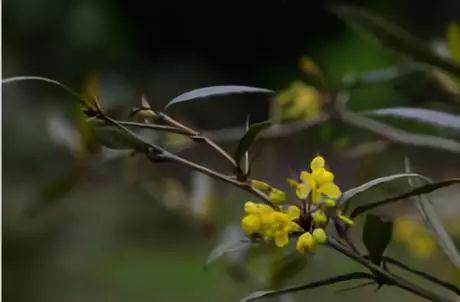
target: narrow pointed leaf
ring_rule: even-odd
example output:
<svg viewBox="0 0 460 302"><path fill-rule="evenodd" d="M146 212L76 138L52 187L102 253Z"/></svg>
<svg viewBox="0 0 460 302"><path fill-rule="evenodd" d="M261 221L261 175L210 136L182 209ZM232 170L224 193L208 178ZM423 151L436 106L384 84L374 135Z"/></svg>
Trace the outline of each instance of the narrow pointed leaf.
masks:
<svg viewBox="0 0 460 302"><path fill-rule="evenodd" d="M34 76L16 76L18 77L14 77L3 79L2 80L2 84L9 84L17 82L28 81L38 81L50 83L58 86L66 91L75 97L80 101L80 103L86 107L88 107L88 103L82 99L82 97L76 92L68 86L58 81L44 77Z"/></svg>
<svg viewBox="0 0 460 302"><path fill-rule="evenodd" d="M401 174L396 174L378 178L372 180L357 187L350 189L343 193L337 204L343 205L347 203L354 197L359 194L368 190L378 185L393 181L394 180L402 178L412 177L427 178L422 175L414 173L399 173Z"/></svg>
<svg viewBox="0 0 460 302"><path fill-rule="evenodd" d="M431 198L427 195L420 195L415 197L417 206L427 227L436 241L441 250L449 259L456 267L460 269L460 254L453 240L445 228L440 218L436 212L433 206ZM410 187L414 187L421 184L421 182L415 179L410 179L408 179ZM410 160L406 159L406 172L411 170L409 161Z"/></svg>
<svg viewBox="0 0 460 302"><path fill-rule="evenodd" d="M283 294L295 292L305 290L316 288L345 281L355 280L360 279L373 279L373 276L367 273L355 272L356 273L351 273L337 276L319 281L317 281L298 286L287 287L282 289L274 290L270 290L260 291L254 292L242 299L241 302L255 301L262 298L278 296Z"/></svg>
<svg viewBox="0 0 460 302"><path fill-rule="evenodd" d="M397 108L388 108L369 111L366 111L365 114L377 116L390 116L418 121L440 127L452 128L453 129L460 130L460 116L455 115L443 112L435 111L426 109L416 108L409 108L399 107Z"/></svg>
<svg viewBox="0 0 460 302"><path fill-rule="evenodd" d="M426 194L433 192L437 190L451 185L460 183L460 178L455 178L435 183L432 183L425 185L417 187L405 193L365 205L356 207L353 211L350 217L353 218L369 210L379 207L383 206L411 197L419 195Z"/></svg>
<svg viewBox="0 0 460 302"><path fill-rule="evenodd" d="M165 110L175 104L182 103L192 101L199 99L221 96L236 94L265 94L269 95L274 93L273 91L268 89L260 88L245 86L240 86L230 85L228 86L213 86L209 87L201 88L187 92L176 97L169 102L165 107Z"/></svg>
<svg viewBox="0 0 460 302"><path fill-rule="evenodd" d="M405 30L372 12L358 7L345 5L338 5L330 8L332 12L347 23L348 25L375 40L385 47L404 55L408 56L417 61L441 68L455 74L460 75L460 65L439 55L430 48L427 43L412 36Z"/></svg>
<svg viewBox="0 0 460 302"><path fill-rule="evenodd" d="M393 226L392 222L384 221L381 217L373 215L367 215L366 220L363 231L363 241L369 253L369 256L372 262L377 265L380 265L384 252L391 240L392 236L392 230Z"/></svg>
<svg viewBox="0 0 460 302"><path fill-rule="evenodd" d="M271 125L271 121L264 121L266 122L256 123L250 126L246 132L240 140L235 151L235 157L234 157L237 164L239 164L241 160L245 154L249 149L253 143L259 133Z"/></svg>

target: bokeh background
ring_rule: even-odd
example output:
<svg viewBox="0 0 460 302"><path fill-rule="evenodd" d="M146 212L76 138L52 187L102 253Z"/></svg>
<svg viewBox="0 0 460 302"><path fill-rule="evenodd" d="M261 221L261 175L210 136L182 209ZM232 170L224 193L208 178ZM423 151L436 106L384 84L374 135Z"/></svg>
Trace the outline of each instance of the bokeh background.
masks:
<svg viewBox="0 0 460 302"><path fill-rule="evenodd" d="M96 145L82 152L78 135L79 119L72 99L68 94L44 83L22 83L3 86L3 138L3 300L9 301L236 301L247 293L265 286L274 261L270 251L248 260L248 266L239 263L237 255L215 262L205 271L203 266L210 251L218 242L228 225L237 224L242 214L241 204L249 198L245 193L173 165L152 165L140 156L99 149ZM56 79L78 90L90 79L99 78L98 88L103 104L126 115L144 92L154 108L160 108L172 98L188 90L211 85L236 84L270 88L278 92L304 77L298 63L303 55L311 57L333 83L346 76L379 69L400 62L401 58L353 32L340 20L325 9L325 1L217 1L213 2L80 0L70 1L42 0L3 0L3 76L36 75ZM253 174L283 188L285 178L305 166L316 153L323 154L336 174L338 184L345 190L376 177L403 171L405 156L411 159L413 169L435 179L459 176L460 158L456 153L389 143L375 134L333 121L284 137L259 141ZM373 10L397 23L428 43L442 44L449 21L460 20L460 1L398 1L349 1ZM382 213L398 220L402 230L416 228L422 239L414 243L413 235L404 233L390 247L389 254L452 282L460 284L460 274L436 248L417 219L415 207L395 205ZM388 105L428 107L459 114L459 102L443 102L442 97L415 78L405 82L378 85L358 91L351 99L353 109L366 110ZM236 97L220 102L186 106L171 110L171 114L190 125L209 130L243 125L249 112L256 121L267 118L270 105L264 100ZM416 297L393 288L384 288L376 293L374 287L338 294L345 284L294 295L286 300L316 299L322 301L422 301ZM321 249L296 276L284 281L288 284L311 280L357 269L356 265L327 249ZM459 187L433 193L439 213L456 242L460 242L459 211ZM204 147L182 150L183 155L218 168L224 168ZM363 196L361 202L400 191L408 185L402 181L385 186ZM230 151L236 143L223 142ZM427 130L419 125L412 126L416 130Z"/></svg>

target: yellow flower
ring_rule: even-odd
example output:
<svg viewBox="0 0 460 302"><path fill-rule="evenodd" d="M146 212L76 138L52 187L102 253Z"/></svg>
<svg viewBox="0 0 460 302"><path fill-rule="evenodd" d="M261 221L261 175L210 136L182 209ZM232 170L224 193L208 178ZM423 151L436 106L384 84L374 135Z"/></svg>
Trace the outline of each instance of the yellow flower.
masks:
<svg viewBox="0 0 460 302"><path fill-rule="evenodd" d="M324 230L325 229L320 228L316 228L313 232L312 234L316 242L321 243L325 243L327 239L327 236Z"/></svg>
<svg viewBox="0 0 460 302"><path fill-rule="evenodd" d="M281 247L286 245L289 240L289 233L300 230L301 228L294 220L298 219L300 215L300 209L296 206L292 205L283 211L276 210L269 206L264 204L259 204L249 201L244 204L246 216L243 217L241 224L243 229L248 236L258 232L267 240L273 239L276 246Z"/></svg>
<svg viewBox="0 0 460 302"><path fill-rule="evenodd" d="M251 182L251 186L256 189L266 192L266 191L270 190L271 186L266 183L262 181L256 180L252 180Z"/></svg>
<svg viewBox="0 0 460 302"><path fill-rule="evenodd" d="M275 188L272 188L269 194L268 198L272 204L279 204L284 202L286 200L286 196L285 192L282 191Z"/></svg>
<svg viewBox="0 0 460 302"><path fill-rule="evenodd" d="M322 200L323 195L330 199L336 199L341 196L341 192L338 186L334 182L334 174L325 168L325 163L324 158L320 156L316 156L310 163L311 171L313 172L302 171L300 174L300 178L302 182L308 189L303 189L302 193L311 192L311 199L313 204L319 204ZM300 195L302 196L306 194Z"/></svg>
<svg viewBox="0 0 460 302"><path fill-rule="evenodd" d="M260 218L256 215L255 214L251 214L246 216L242 219L241 225L242 223L242 228L247 235L250 235L259 231L261 226L261 222Z"/></svg>
<svg viewBox="0 0 460 302"><path fill-rule="evenodd" d="M296 244L296 250L301 253L312 252L315 250L316 246L316 242L312 234L308 232L307 232L299 236L299 237Z"/></svg>
<svg viewBox="0 0 460 302"><path fill-rule="evenodd" d="M321 210L316 210L312 215L313 221L318 225L323 224L327 222L327 217L325 213Z"/></svg>

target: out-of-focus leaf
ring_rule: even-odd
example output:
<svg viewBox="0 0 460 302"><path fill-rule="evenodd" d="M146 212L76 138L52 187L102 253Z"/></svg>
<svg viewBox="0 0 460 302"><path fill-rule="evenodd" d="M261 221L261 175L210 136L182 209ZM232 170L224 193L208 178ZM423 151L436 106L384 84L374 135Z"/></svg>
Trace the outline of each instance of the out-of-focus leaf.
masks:
<svg viewBox="0 0 460 302"><path fill-rule="evenodd" d="M449 24L446 34L446 39L449 52L451 59L457 62L458 63L460 63L460 25L457 23L453 22Z"/></svg>
<svg viewBox="0 0 460 302"><path fill-rule="evenodd" d="M271 121L264 121L266 122L256 123L250 126L246 132L240 140L235 151L235 160L238 165L245 154L247 150L248 151L258 134L265 129L271 125Z"/></svg>
<svg viewBox="0 0 460 302"><path fill-rule="evenodd" d="M419 174L413 173L401 173L399 174L395 174L374 179L357 187L348 190L344 192L338 202L339 205L344 205L348 203L351 199L357 195L370 189L378 185L393 181L394 180L402 178L412 177L427 178L424 176Z"/></svg>
<svg viewBox="0 0 460 302"><path fill-rule="evenodd" d="M79 178L74 172L72 174L57 180L51 182L45 185L40 191L39 195L42 202L50 203L55 202L60 199L66 196L74 187L77 183Z"/></svg>
<svg viewBox="0 0 460 302"><path fill-rule="evenodd" d="M427 147L458 153L460 153L460 142L453 140L437 136L409 132L393 127L389 125L364 116L364 115L352 112L344 107L339 109L340 116L342 121L351 125L368 130L381 136L386 138L391 141L404 144L423 147Z"/></svg>
<svg viewBox="0 0 460 302"><path fill-rule="evenodd" d="M58 145L63 146L69 150L72 154L77 156L82 153L81 139L80 135L70 122L64 118L61 114L55 113L49 116L47 120L47 128L50 138Z"/></svg>
<svg viewBox="0 0 460 302"><path fill-rule="evenodd" d="M417 207L421 214L426 226L430 230L432 235L435 239L439 247L455 266L460 269L460 254L453 241L451 237L448 233L443 224L441 219L437 214L433 206L431 199L428 195L420 195L415 197L416 201ZM409 178L408 180L410 187L415 187L422 184L419 180ZM406 159L405 164L406 171L411 171L409 159Z"/></svg>
<svg viewBox="0 0 460 302"><path fill-rule="evenodd" d="M430 193L437 190L451 185L460 183L460 178L454 178L435 183L432 183L425 185L417 187L412 190L402 194L365 205L356 207L353 211L350 217L353 218L369 210L396 202L400 200L419 195L426 194Z"/></svg>
<svg viewBox="0 0 460 302"><path fill-rule="evenodd" d="M94 136L97 141L102 145L108 148L113 149L132 149L140 151L143 151L149 148L148 144L144 142L136 136L131 135L113 125L110 125L102 121L96 120L98 119L91 118L89 122L91 128Z"/></svg>
<svg viewBox="0 0 460 302"><path fill-rule="evenodd" d="M332 6L330 10L349 25L377 41L387 48L408 56L417 61L441 68L455 74L460 75L460 66L454 62L442 57L432 50L422 41L415 38L403 29L388 21L376 14L367 10L353 6L343 5Z"/></svg>
<svg viewBox="0 0 460 302"><path fill-rule="evenodd" d="M234 226L229 226L223 231L218 244L210 253L205 263L204 267L205 269L213 262L219 259L228 254L236 252L242 251L250 246L251 242L242 232L241 228L233 225Z"/></svg>
<svg viewBox="0 0 460 302"><path fill-rule="evenodd" d="M381 217L373 215L367 215L362 237L365 245L369 253L369 256L372 262L377 265L380 265L382 258L384 252L391 240L392 236L392 229L393 225L392 222L384 221Z"/></svg>
<svg viewBox="0 0 460 302"><path fill-rule="evenodd" d="M418 108L397 107L395 108L387 108L368 111L365 112L366 114L378 116L391 116L408 119L415 120L433 125L438 126L460 130L460 116L455 115L443 112L435 111L426 109Z"/></svg>
<svg viewBox="0 0 460 302"><path fill-rule="evenodd" d="M359 272L354 272L356 273L351 273L337 276L319 281L317 281L298 286L287 287L282 289L275 290L271 290L257 291L250 294L241 300L241 302L255 301L259 299L268 297L272 297L294 292L316 288L333 284L340 282L361 279L373 279L373 276L367 273Z"/></svg>
<svg viewBox="0 0 460 302"><path fill-rule="evenodd" d="M308 262L308 258L304 255L294 251L285 256L277 258L272 264L270 282L271 286L276 287L284 283L288 280L296 276L306 267Z"/></svg>
<svg viewBox="0 0 460 302"><path fill-rule="evenodd" d="M190 91L180 95L171 100L165 107L166 109L176 104L191 101L198 99L220 96L235 94L271 94L275 93L271 90L260 88L245 86L234 86L230 85L228 86L214 86L202 88Z"/></svg>
<svg viewBox="0 0 460 302"><path fill-rule="evenodd" d="M40 81L50 83L59 86L72 95L77 98L82 105L87 108L92 108L91 104L86 101L82 97L82 96L66 85L62 83L55 80L43 77L35 76L16 76L18 77L14 77L3 79L2 80L2 84L8 84L16 82L25 81Z"/></svg>

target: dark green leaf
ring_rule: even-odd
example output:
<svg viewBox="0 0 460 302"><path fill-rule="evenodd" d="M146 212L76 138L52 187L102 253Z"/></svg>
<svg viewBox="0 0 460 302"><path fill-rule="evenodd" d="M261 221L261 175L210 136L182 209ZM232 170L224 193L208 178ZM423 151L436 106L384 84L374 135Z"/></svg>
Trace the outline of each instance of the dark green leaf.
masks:
<svg viewBox="0 0 460 302"><path fill-rule="evenodd" d="M266 122L256 123L250 126L246 132L240 140L237 146L235 153L235 160L237 164L239 164L245 153L248 151L258 134L265 129L271 125L271 121L264 121Z"/></svg>
<svg viewBox="0 0 460 302"><path fill-rule="evenodd" d="M291 278L299 274L306 266L308 262L308 257L295 251L283 257L277 258L276 261L272 263L271 272L271 285L276 287L284 283Z"/></svg>
<svg viewBox="0 0 460 302"><path fill-rule="evenodd" d="M429 48L427 44L422 41L415 38L403 29L388 21L374 13L364 9L352 6L342 5L332 6L331 11L346 22L347 24L379 42L385 47L402 54L408 56L417 61L435 66L458 75L460 75L460 66L452 61L442 57Z"/></svg>
<svg viewBox="0 0 460 302"><path fill-rule="evenodd" d="M381 184L385 183L390 182L397 179L410 177L414 177L427 178L419 174L411 173L399 173L401 174L396 174L378 178L372 180L357 187L350 189L343 193L337 204L343 205L347 204L353 197L374 187Z"/></svg>
<svg viewBox="0 0 460 302"><path fill-rule="evenodd" d="M443 112L435 111L426 109L418 108L409 108L400 107L396 108L387 108L375 110L367 111L364 113L366 114L378 116L391 116L408 119L415 120L437 126L445 127L460 130L460 116L455 115Z"/></svg>
<svg viewBox="0 0 460 302"><path fill-rule="evenodd" d="M363 231L363 241L369 253L369 256L372 262L377 265L380 265L382 258L384 252L391 240L392 236L392 229L393 225L392 222L384 221L381 217L373 215L367 215L366 220Z"/></svg>
<svg viewBox="0 0 460 302"><path fill-rule="evenodd" d="M430 193L437 190L441 188L460 183L460 178L454 178L448 180L435 183L432 183L414 188L414 189L405 193L365 205L356 207L352 213L350 217L353 218L369 210L379 207L383 206L411 197L424 194Z"/></svg>
<svg viewBox="0 0 460 302"><path fill-rule="evenodd" d="M244 86L211 86L190 91L180 95L171 100L165 107L166 109L175 104L180 103L191 101L198 99L235 94L250 94L248 93L257 94L271 94L275 93L271 90L260 88Z"/></svg>
<svg viewBox="0 0 460 302"><path fill-rule="evenodd" d="M451 237L448 233L443 224L441 219L437 214L432 204L431 198L427 195L420 195L415 197L418 210L419 210L426 225L437 242L439 247L455 266L460 269L460 253L456 247L454 242ZM417 185L421 185L421 182L416 179L408 179L410 187L414 187ZM406 171L411 171L410 163L407 158L405 164Z"/></svg>
<svg viewBox="0 0 460 302"><path fill-rule="evenodd" d="M367 273L355 272L356 273L351 273L337 276L319 281L317 281L298 286L287 287L282 289L274 290L270 290L260 291L254 292L242 299L241 302L255 301L256 300L267 297L279 296L280 295L315 288L332 284L345 281L361 279L373 279L373 276Z"/></svg>

